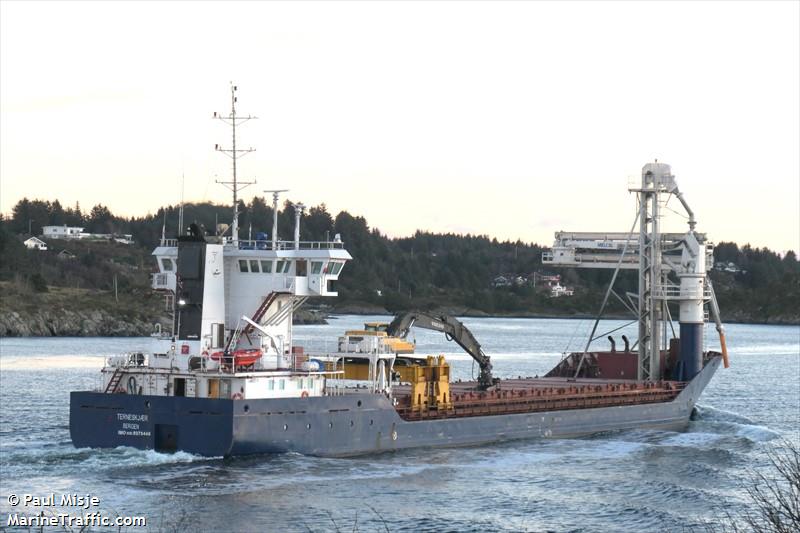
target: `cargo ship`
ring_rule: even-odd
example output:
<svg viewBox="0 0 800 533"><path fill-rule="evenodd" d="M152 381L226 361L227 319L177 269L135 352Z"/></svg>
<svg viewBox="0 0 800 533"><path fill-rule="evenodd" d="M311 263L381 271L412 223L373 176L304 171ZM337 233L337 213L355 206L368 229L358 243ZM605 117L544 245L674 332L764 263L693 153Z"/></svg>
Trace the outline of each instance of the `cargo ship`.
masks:
<svg viewBox="0 0 800 533"><path fill-rule="evenodd" d="M630 233L558 233L552 250L542 257L545 264L577 268L606 268L614 273L584 351L566 354L559 364L543 377L500 379L493 375L491 359L463 323L453 317L417 312L402 314L389 324L365 324L365 329L346 332L333 352L313 352L293 343L292 314L310 297L337 297L336 284L351 257L339 235L328 241L306 242L299 240L303 206L297 204L293 240L280 240L277 231L278 192L273 192L275 218L271 237L240 240L236 208L226 235L210 235L195 224L171 240L163 236L153 253L158 269L152 280L153 289L164 293L174 316L169 333L158 327L149 350L107 358L102 370L103 384L99 390L70 392L70 435L75 447L105 448L123 446L167 452L179 450L207 456L295 452L308 455L337 457L431 446L477 445L517 439L577 437L601 432L641 428L680 430L686 427L695 404L721 363L728 366L724 330L706 265L712 264L713 246L695 228L696 220L668 165L656 162L644 165L640 182L630 189L637 197L637 216ZM478 380L453 382L445 356L418 356L405 336L413 326L437 330L460 345L480 365ZM611 295L630 308L639 338L617 349L613 336L598 333L599 319ZM676 197L688 215L689 227L685 233L662 233L660 226L666 200ZM239 186L236 175L236 127L249 117L236 116L236 87L231 88L231 113L220 117L233 127L233 179L234 207ZM639 295L619 296L613 284L622 269L639 270ZM706 351L704 329L710 315L716 324L722 352ZM672 310L678 310L679 334L667 339ZM613 341L611 351L594 350L591 343L607 337Z"/></svg>

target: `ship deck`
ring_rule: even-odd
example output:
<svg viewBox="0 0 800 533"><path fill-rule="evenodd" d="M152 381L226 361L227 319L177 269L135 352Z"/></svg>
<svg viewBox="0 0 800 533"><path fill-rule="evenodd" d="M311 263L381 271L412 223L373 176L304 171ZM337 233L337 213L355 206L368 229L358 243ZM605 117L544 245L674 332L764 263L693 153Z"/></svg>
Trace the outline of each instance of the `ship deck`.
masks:
<svg viewBox="0 0 800 533"><path fill-rule="evenodd" d="M675 399L688 383L673 381L645 382L626 380L580 378L572 379L558 377L520 378L499 381L498 386L487 391L478 391L476 381L458 381L450 384L451 404L445 408L412 407L410 385L393 386L393 394L397 401L397 412L404 420L419 420L554 411L669 402Z"/></svg>

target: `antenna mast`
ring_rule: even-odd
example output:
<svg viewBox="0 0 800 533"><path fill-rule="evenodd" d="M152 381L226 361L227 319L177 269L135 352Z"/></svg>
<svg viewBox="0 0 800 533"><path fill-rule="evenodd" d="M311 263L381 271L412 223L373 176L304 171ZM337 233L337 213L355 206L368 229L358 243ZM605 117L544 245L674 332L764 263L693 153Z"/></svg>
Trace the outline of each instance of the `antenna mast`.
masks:
<svg viewBox="0 0 800 533"><path fill-rule="evenodd" d="M232 146L230 149L224 148L218 144L215 146L215 150L227 154L232 160L232 181L226 182L216 180L216 182L229 188L233 194L233 217L231 230L232 240L233 244L238 244L238 192L250 185L256 183L255 181L249 182L241 182L237 180L237 158L251 152L255 151L255 148L241 149L237 149L236 144L236 131L237 123L241 124L251 119L258 118L253 116L239 117L236 114L236 107L237 99L236 95L237 87L231 83L231 111L228 116L224 116L219 113L215 112L213 118L218 119L225 123L230 125L232 129Z"/></svg>
<svg viewBox="0 0 800 533"><path fill-rule="evenodd" d="M181 190L181 194L179 210L178 221L178 235L179 237L183 235L184 228L183 225L184 203L185 176L182 172Z"/></svg>
<svg viewBox="0 0 800 533"><path fill-rule="evenodd" d="M288 190L266 190L262 192L268 193L272 193L273 197L273 216L272 239L272 249L277 251L278 241L278 208L279 194L282 192L288 192Z"/></svg>

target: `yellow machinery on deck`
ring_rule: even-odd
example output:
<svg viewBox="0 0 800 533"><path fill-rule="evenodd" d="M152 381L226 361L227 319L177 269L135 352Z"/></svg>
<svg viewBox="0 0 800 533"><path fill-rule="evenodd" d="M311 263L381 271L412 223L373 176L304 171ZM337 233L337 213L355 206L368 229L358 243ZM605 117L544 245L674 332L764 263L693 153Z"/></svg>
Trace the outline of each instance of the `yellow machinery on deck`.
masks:
<svg viewBox="0 0 800 533"><path fill-rule="evenodd" d="M437 357L427 356L427 365L411 367L413 374L411 394L411 408L413 412L423 412L429 410L443 410L452 409L452 399L450 393L450 368L443 354Z"/></svg>
<svg viewBox="0 0 800 533"><path fill-rule="evenodd" d="M405 339L389 335L387 331L389 324L382 322L366 322L363 330L349 330L345 332L345 336L351 344L363 341L365 337L377 337L388 352L399 354L413 354L415 349L414 343L405 340ZM366 345L361 351L367 351Z"/></svg>
<svg viewBox="0 0 800 533"><path fill-rule="evenodd" d="M341 358L336 362L331 361L325 363L325 371L344 370L343 378L351 380L369 380L369 359L362 357L353 356ZM397 356L393 369L393 378L405 383L410 383L414 381L416 373L416 369L424 367L427 364L426 359L419 357ZM385 378L389 379L388 374Z"/></svg>

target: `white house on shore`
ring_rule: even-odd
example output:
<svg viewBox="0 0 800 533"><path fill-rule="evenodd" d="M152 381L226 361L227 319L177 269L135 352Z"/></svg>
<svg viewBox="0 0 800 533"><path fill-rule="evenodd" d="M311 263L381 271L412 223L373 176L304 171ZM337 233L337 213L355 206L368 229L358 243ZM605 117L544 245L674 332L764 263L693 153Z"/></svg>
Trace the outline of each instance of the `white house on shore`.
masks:
<svg viewBox="0 0 800 533"><path fill-rule="evenodd" d="M24 241L24 245L29 249L34 249L42 251L47 251L47 244L39 238L32 236Z"/></svg>
<svg viewBox="0 0 800 533"><path fill-rule="evenodd" d="M574 289L560 285L560 283L557 283L551 287L551 297L555 298L565 296L574 296Z"/></svg>
<svg viewBox="0 0 800 533"><path fill-rule="evenodd" d="M88 236L88 234L83 234L83 227L69 227L64 225L62 226L43 226L42 229L44 238L55 239L77 239L84 238L81 236Z"/></svg>
<svg viewBox="0 0 800 533"><path fill-rule="evenodd" d="M43 238L54 239L97 239L112 240L124 244L133 244L132 234L119 235L113 234L101 234L85 233L83 227L69 227L65 225L61 226L42 226Z"/></svg>

